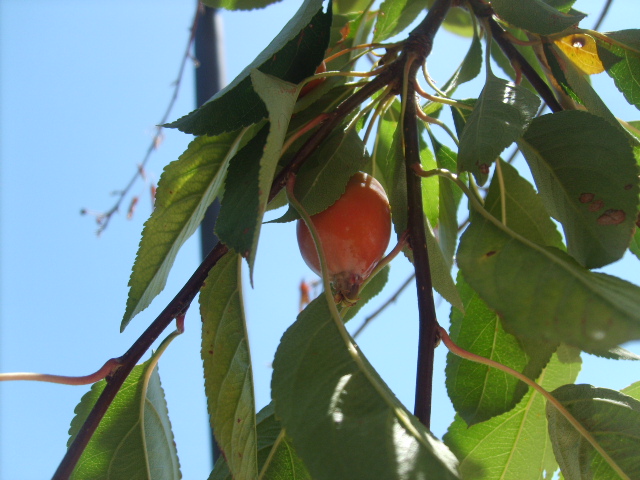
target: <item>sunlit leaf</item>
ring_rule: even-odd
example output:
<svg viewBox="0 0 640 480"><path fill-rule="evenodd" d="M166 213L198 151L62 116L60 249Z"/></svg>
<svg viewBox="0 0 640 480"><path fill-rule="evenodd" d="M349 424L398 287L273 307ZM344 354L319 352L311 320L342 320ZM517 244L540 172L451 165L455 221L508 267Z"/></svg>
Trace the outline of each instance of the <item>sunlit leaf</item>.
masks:
<svg viewBox="0 0 640 480"><path fill-rule="evenodd" d="M631 397L635 399L636 400L640 401L640 381L638 381L621 390L621 394L622 393Z"/></svg>
<svg viewBox="0 0 640 480"><path fill-rule="evenodd" d="M251 70L258 69L263 73L272 75L294 84L313 74L316 68L321 62L328 44L332 16L330 8L326 13L322 11L322 0L306 0L297 12L276 37L233 81L198 109L166 126L197 135L216 135L223 132L236 130L256 123L268 115L265 105L253 88L250 76Z"/></svg>
<svg viewBox="0 0 640 480"><path fill-rule="evenodd" d="M568 59L572 62L585 74L590 75L599 73L604 71L604 67L598 55L596 42L590 35L579 33L566 36L554 41L555 45L564 52Z"/></svg>
<svg viewBox="0 0 640 480"><path fill-rule="evenodd" d="M258 413L256 418L258 442L258 464L261 472L258 480L311 480L306 468L293 449L290 439L286 437L280 423L275 417L273 404L269 404ZM215 462L215 467L208 480L234 480L225 458L221 457Z"/></svg>
<svg viewBox="0 0 640 480"><path fill-rule="evenodd" d="M213 137L200 137L191 142L179 159L166 166L160 178L156 192L155 209L145 224L140 244L129 282L130 289L125 312L121 325L122 331L135 315L146 308L164 287L170 270L180 248L199 226L206 210L220 192L230 159L235 153L242 134L237 132Z"/></svg>
<svg viewBox="0 0 640 480"><path fill-rule="evenodd" d="M125 381L82 454L70 478L74 480L139 479L158 480L181 479L181 473L164 394L156 366L158 358L153 358L135 367ZM85 394L75 410L76 415L71 423L69 446L80 430L91 409L104 389L106 382L100 381L92 386L91 390Z"/></svg>
<svg viewBox="0 0 640 480"><path fill-rule="evenodd" d="M313 478L319 480L370 478L372 473L385 480L422 478L426 475L440 479L458 478L455 459L446 448L427 431L406 409L391 392L344 330L332 319L325 294L308 306L283 336L273 364L272 395L278 416Z"/></svg>
<svg viewBox="0 0 640 480"><path fill-rule="evenodd" d="M547 432L547 424L545 416L545 399L538 393L531 389L515 408L504 414L487 421L468 427L462 418L457 416L444 437L445 442L460 460L460 471L465 479L492 480L497 479L539 480L541 478L551 478L557 467ZM580 359L576 354L561 347L536 381L548 391L576 380L580 368Z"/></svg>
<svg viewBox="0 0 640 480"><path fill-rule="evenodd" d="M492 0L491 5L498 16L515 27L521 28L530 32L542 35L549 35L560 32L578 23L586 16L578 12L571 14L567 14L560 11L541 0L529 0L522 2L514 2L511 0Z"/></svg>
<svg viewBox="0 0 640 480"><path fill-rule="evenodd" d="M465 315L452 311L452 337L462 347L481 356L491 358L516 370L533 379L537 377L557 347L557 342L545 342L534 337L517 339L503 330L499 318L467 284L459 274L458 286L465 303ZM447 389L457 411L468 423L474 423L504 412L513 407L522 397L526 391L525 385L500 371L462 359L449 354L447 364ZM499 170L494 176L485 201L485 208L497 218L502 218L513 231L541 245L563 247L561 237L533 188L511 165L501 161Z"/></svg>
<svg viewBox="0 0 640 480"><path fill-rule="evenodd" d="M593 88L590 81L574 62L569 59L561 49L556 46L549 46L545 45L544 50L547 60L556 80L567 94L578 103L584 105L589 112L599 116L606 120L621 131L624 131L616 118L605 103Z"/></svg>
<svg viewBox="0 0 640 480"><path fill-rule="evenodd" d="M499 318L495 312L490 310L459 274L457 284L464 306L464 313L453 308L451 312L451 339L460 347L475 354L498 362L524 374L531 379L536 379L547 364L557 346L549 342L530 341L525 343L519 341L503 329ZM473 425L509 411L521 400L528 390L527 386L514 377L499 370L461 358L451 353L447 353L446 384L448 394L458 415L463 418L468 425Z"/></svg>
<svg viewBox="0 0 640 480"><path fill-rule="evenodd" d="M477 77L480 73L482 65L482 48L480 40L478 36L474 35L469 49L464 59L452 77L443 85L442 90L448 94L452 94L458 86L472 80Z"/></svg>
<svg viewBox="0 0 640 480"><path fill-rule="evenodd" d="M640 288L615 277L587 270L562 251L551 247L542 247L474 213L471 223L461 238L458 254L458 264L466 279L488 305L500 315L506 330L518 336L536 340L569 343L589 352L604 355L615 346L640 337Z"/></svg>
<svg viewBox="0 0 640 480"><path fill-rule="evenodd" d="M458 157L458 165L459 171L470 171L482 185L491 165L506 147L520 138L536 114L541 100L529 90L499 78L489 72L486 84L462 132Z"/></svg>
<svg viewBox="0 0 640 480"><path fill-rule="evenodd" d="M640 449L640 401L617 391L585 385L565 385L551 392L569 412L592 436L618 466L630 478L640 478L640 457L637 453ZM553 443L553 449L565 479L571 480L619 478L609 461L604 458L594 448L568 421L552 404L547 404L547 414L549 425L549 433Z"/></svg>
<svg viewBox="0 0 640 480"><path fill-rule="evenodd" d="M200 311L202 319L202 346L201 353L204 366L205 386L210 422L217 442L235 476L249 480L257 478L258 474L255 405L250 353L243 306L241 276L241 257L231 251L221 259L210 272L199 295Z"/></svg>
<svg viewBox="0 0 640 480"><path fill-rule="evenodd" d="M568 251L578 262L589 268L599 267L620 259L629 246L636 218L639 192L638 179L638 168L626 135L601 118L582 111L565 111L554 114L545 115L534 120L519 144L532 172L547 209L553 217L562 223L567 241Z"/></svg>
<svg viewBox="0 0 640 480"><path fill-rule="evenodd" d="M438 177L439 183L439 214L437 234L439 244L443 254L444 258L448 265L452 266L457 245L458 229L457 211L462 195L461 190L452 182L442 177ZM457 171L457 154L431 136L432 143L434 147L438 167L453 171Z"/></svg>
<svg viewBox="0 0 640 480"><path fill-rule="evenodd" d="M598 51L607 72L612 78L615 84L630 104L640 109L640 29L632 29L614 32L610 32L598 37Z"/></svg>

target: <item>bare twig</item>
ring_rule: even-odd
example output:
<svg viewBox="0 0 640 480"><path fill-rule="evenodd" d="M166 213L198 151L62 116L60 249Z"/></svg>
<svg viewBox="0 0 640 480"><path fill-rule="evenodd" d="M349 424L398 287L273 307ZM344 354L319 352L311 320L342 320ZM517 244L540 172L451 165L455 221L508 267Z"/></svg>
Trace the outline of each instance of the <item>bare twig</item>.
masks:
<svg viewBox="0 0 640 480"><path fill-rule="evenodd" d="M382 305L366 318L354 333L352 337L357 338L371 321L377 317L380 314L388 307L396 301L400 295L408 286L415 278L415 272L405 280L405 281L396 291L390 298L385 301Z"/></svg>
<svg viewBox="0 0 640 480"><path fill-rule="evenodd" d="M114 205L110 209L105 212L97 212L87 209L82 209L80 214L89 214L94 216L98 225L97 235L100 235L107 227L114 214L119 211L122 203L138 179L144 177L144 168L148 162L153 152L157 149L161 142L163 129L162 125L167 123L170 114L177 99L188 58L189 59L193 58L190 52L194 42L198 21L202 12L202 4L198 2L196 12L191 26L189 39L182 59L177 77L173 84L174 87L173 92L164 114L158 125L155 128L155 133L152 139L144 157L140 164L136 167L136 171L125 187L121 190L117 191L117 199Z"/></svg>
<svg viewBox="0 0 640 480"><path fill-rule="evenodd" d="M606 2L602 10L598 19L594 25L592 29L597 31L600 27L606 16L607 15L610 8L613 3L613 0L606 0Z"/></svg>

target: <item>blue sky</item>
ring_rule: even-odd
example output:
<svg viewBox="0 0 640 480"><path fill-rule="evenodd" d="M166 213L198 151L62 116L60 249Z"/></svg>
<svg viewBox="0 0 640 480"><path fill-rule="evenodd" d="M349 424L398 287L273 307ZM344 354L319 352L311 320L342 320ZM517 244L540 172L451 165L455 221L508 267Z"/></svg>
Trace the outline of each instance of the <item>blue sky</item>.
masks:
<svg viewBox="0 0 640 480"><path fill-rule="evenodd" d="M195 9L195 2L137 0L104 2L75 0L48 2L41 0L5 0L0 3L0 254L0 370L82 375L98 369L106 359L122 354L174 295L200 262L197 235L186 243L177 260L164 292L120 334L119 327L127 295L127 284L143 224L150 212L148 185L139 182L132 190L141 200L131 221L121 212L98 239L92 218L78 214L83 207L104 212L116 201L110 193L124 187L142 159L170 97ZM88 387L72 387L38 383L18 382L0 385L0 479L26 480L50 477L63 455L74 407ZM269 224L264 227L256 265L255 288L245 287L247 320L250 334L258 408L269 401L270 362L281 335L297 314L299 281L314 278L298 255L293 226ZM199 352L199 321L195 305L187 315L186 333L175 340L160 362L161 373L185 479L203 479L210 473L208 431ZM417 324L414 292L410 289L363 333L358 343L400 399L413 409ZM298 2L288 0L259 12L223 13L228 82L264 48L291 16ZM640 378L640 365L609 362L586 356L585 373L578 381L619 389ZM430 73L443 84L466 51L466 41L441 32L429 63ZM433 432L441 437L453 416L444 388L444 347L437 350ZM146 170L157 181L165 164L179 157L192 137L167 129L163 145L154 154ZM632 121L639 118L638 112L627 104L605 74L594 77L594 83L618 116ZM608 30L636 27L640 6L617 1L602 28ZM188 68L171 119L185 114L194 108L192 67ZM607 270L640 285L638 260L629 256ZM393 264L389 294L409 276L410 266L403 259ZM595 15L603 1L578 1L576 7ZM460 96L478 96L478 83L460 92ZM365 316L385 299L384 295L365 308ZM449 316L444 302L439 310L441 321Z"/></svg>

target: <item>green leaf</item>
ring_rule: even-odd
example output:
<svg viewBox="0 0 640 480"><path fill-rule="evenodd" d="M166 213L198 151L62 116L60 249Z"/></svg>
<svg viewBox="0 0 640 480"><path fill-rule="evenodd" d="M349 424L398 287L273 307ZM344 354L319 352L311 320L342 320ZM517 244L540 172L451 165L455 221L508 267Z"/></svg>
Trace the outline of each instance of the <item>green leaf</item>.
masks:
<svg viewBox="0 0 640 480"><path fill-rule="evenodd" d="M145 224L140 244L129 282L130 288L124 316L121 325L121 331L125 328L133 317L148 306L156 295L163 290L171 267L180 248L199 226L206 210L219 193L230 159L235 153L243 133L234 132L214 137L200 137L191 142L179 159L166 166L160 178L156 194L155 209Z"/></svg>
<svg viewBox="0 0 640 480"><path fill-rule="evenodd" d="M308 306L284 335L278 348L273 365L272 394L278 416L313 478L319 480L370 478L373 471L375 477L387 480L400 479L436 478L441 479L458 478L455 459L446 448L427 431L406 409L391 392L348 335L341 322L332 319L324 293Z"/></svg>
<svg viewBox="0 0 640 480"><path fill-rule="evenodd" d="M253 70L252 77L255 88L264 99L269 111L269 124L258 133L233 159L227 176L220 214L216 226L216 232L222 241L246 258L252 275L263 217L266 210L271 186L277 167L288 126L296 98L296 86Z"/></svg>
<svg viewBox="0 0 640 480"><path fill-rule="evenodd" d="M439 217L439 200L440 196L439 191L440 182L436 175L428 178L423 178L421 183L422 189L422 196L423 210L428 221L437 228ZM432 170L437 167L435 156L424 139L420 135L419 140L421 167L426 171Z"/></svg>
<svg viewBox="0 0 640 480"><path fill-rule="evenodd" d="M559 11L541 0L530 0L518 2L514 2L511 0L492 0L491 5L498 16L505 21L516 27L521 28L530 32L542 35L549 35L560 32L579 23L585 16L584 14L577 12L573 14L566 14Z"/></svg>
<svg viewBox="0 0 640 480"><path fill-rule="evenodd" d="M454 92L457 87L462 84L472 80L478 76L481 70L483 57L482 56L482 48L480 40L478 36L474 35L469 49L461 64L453 75L445 84L442 88L444 92L450 95Z"/></svg>
<svg viewBox="0 0 640 480"><path fill-rule="evenodd" d="M573 417L584 427L618 466L630 478L640 478L640 408L640 401L617 391L585 385L565 385L552 392ZM552 404L547 404L547 416L549 423L549 434L552 440L554 452L566 480L578 480L595 478L602 479L615 479L620 478L612 467Z"/></svg>
<svg viewBox="0 0 640 480"><path fill-rule="evenodd" d="M510 164L500 160L500 169L494 176L485 200L485 209L505 224L512 230L538 245L555 247L561 250L565 249L561 235L557 229L555 224L550 218L541 198L530 183L519 175L518 171Z"/></svg>
<svg viewBox="0 0 640 480"><path fill-rule="evenodd" d="M245 258L249 258L255 237L255 230L259 215L259 199L258 190L260 166L260 160L263 154L269 131L268 123L232 158L225 181L225 186L219 214L215 227L216 234L224 244L242 254Z"/></svg>
<svg viewBox="0 0 640 480"><path fill-rule="evenodd" d="M500 315L506 330L519 337L569 343L589 352L604 355L613 347L631 340L640 338L640 288L617 278L600 273L593 273L578 264L561 250L537 245L505 227L474 214L470 225L462 236L458 253L458 264L466 280L488 305Z"/></svg>
<svg viewBox="0 0 640 480"><path fill-rule="evenodd" d="M296 196L310 216L323 211L337 201L344 192L349 179L357 172L364 169L365 165L369 160L364 142L352 128L348 130L338 129L327 138L318 149L302 166L297 176L294 191ZM294 208L290 207L285 214L274 222L288 222L300 218Z"/></svg>
<svg viewBox="0 0 640 480"><path fill-rule="evenodd" d="M569 12L576 0L543 0L545 3L558 10L565 13Z"/></svg>
<svg viewBox="0 0 640 480"><path fill-rule="evenodd" d="M408 27L417 17L421 12L425 11L425 7L424 0L384 0L380 6L374 31L373 42L382 42L393 36L398 34Z"/></svg>
<svg viewBox="0 0 640 480"><path fill-rule="evenodd" d="M285 139L290 119L295 105L297 94L297 88L293 85L268 75L263 74L258 70L251 71L251 77L254 88L267 107L269 114L269 132L261 159L258 181L258 213L254 228L254 234L248 259L248 264L252 275L257 248L258 240L264 214L266 210L271 186L275 175Z"/></svg>
<svg viewBox="0 0 640 480"><path fill-rule="evenodd" d="M636 400L640 401L640 381L638 381L621 390L621 394L622 393L631 397L635 399Z"/></svg>
<svg viewBox="0 0 640 480"><path fill-rule="evenodd" d="M241 257L231 251L221 259L210 272L199 295L200 311L202 319L202 346L201 353L204 365L205 385L210 422L217 442L229 465L230 469L237 478L256 479L258 475L255 406L251 362L243 305L241 278Z"/></svg>
<svg viewBox="0 0 640 480"><path fill-rule="evenodd" d="M370 2L369 0L339 0L333 2L334 9L336 13L343 14L355 12L361 12L366 9Z"/></svg>
<svg viewBox="0 0 640 480"><path fill-rule="evenodd" d="M488 73L487 81L473 111L468 119L461 136L458 158L458 165L459 171L469 171L475 176L479 183L483 184L489 171L490 166L505 148L521 137L536 114L541 101L538 97L526 89Z"/></svg>
<svg viewBox="0 0 640 480"><path fill-rule="evenodd" d="M264 8L282 0L202 0L202 3L212 8L223 8L229 10L250 10Z"/></svg>
<svg viewBox="0 0 640 480"><path fill-rule="evenodd" d="M448 262L443 253L428 220L426 222L426 239L429 258L429 267L434 289L448 302L460 311L464 312L464 306L454 282L451 273L451 269L452 265Z"/></svg>
<svg viewBox="0 0 640 480"><path fill-rule="evenodd" d="M457 245L458 227L457 213L462 195L462 191L452 182L446 178L438 177L439 183L439 198L438 241L443 254L444 258L448 265L453 266L455 251ZM456 171L457 167L457 154L448 147L440 143L434 136L430 134L432 143L435 151L437 166L452 171Z"/></svg>
<svg viewBox="0 0 640 480"><path fill-rule="evenodd" d="M559 81L565 92L575 100L584 105L589 112L593 114L601 117L620 130L624 132L624 130L616 118L604 102L593 88L587 78L565 54L556 45L550 46L545 45L545 51L548 62L551 67L555 77Z"/></svg>
<svg viewBox="0 0 640 480"><path fill-rule="evenodd" d="M634 255L640 259L640 229L636 227L636 230L631 242L630 246L630 250Z"/></svg>
<svg viewBox="0 0 640 480"><path fill-rule="evenodd" d="M74 480L90 479L94 480L121 479L160 479L164 480L181 478L180 467L163 391L156 366L158 357L154 357L146 362L135 367L125 381L88 444L70 478ZM75 410L76 415L72 421L69 431L70 437L68 445L73 441L107 383L103 380L93 385L90 391L84 395Z"/></svg>
<svg viewBox="0 0 640 480"><path fill-rule="evenodd" d="M607 72L614 81L615 85L623 94L626 100L640 110L640 29L634 29L605 33L608 40L599 36L595 38L598 43L598 52Z"/></svg>
<svg viewBox="0 0 640 480"><path fill-rule="evenodd" d="M472 353L498 362L524 374L534 380L538 377L556 349L557 344L532 341L523 344L503 329L499 318L478 296L464 280L463 276L459 273L457 285L464 304L464 313L451 309L451 339L460 347ZM514 377L499 370L461 358L449 352L447 355L446 382L447 391L457 413L470 426L511 410L522 398L528 390L527 386Z"/></svg>
<svg viewBox="0 0 640 480"><path fill-rule="evenodd" d="M563 226L569 253L581 264L589 268L599 267L620 259L629 245L637 215L638 195L640 191L638 184L638 168L626 135L601 118L584 111L564 111L555 114L545 115L534 120L519 144L532 172L547 209Z"/></svg>
<svg viewBox="0 0 640 480"><path fill-rule="evenodd" d="M540 394L531 389L514 409L490 420L468 427L461 417L457 416L444 437L445 442L460 460L460 471L465 479L497 480L502 479L535 480L542 478L552 478L552 474L557 468L548 436L545 414L545 400ZM562 348L555 354L538 379L538 383L548 390L575 381L580 369L579 356Z"/></svg>
<svg viewBox="0 0 640 480"><path fill-rule="evenodd" d="M372 173L382 184L389 195L393 181L393 173L396 167L398 161L402 162L402 155L397 157L398 151L396 142L394 143L398 124L400 117L400 103L396 100L392 104L384 113L380 118L374 144L372 156Z"/></svg>
<svg viewBox="0 0 640 480"><path fill-rule="evenodd" d="M447 13L443 22L443 27L447 30L457 35L465 37L472 37L474 34L474 24L470 13L466 8L458 7L452 7ZM435 0L427 0L427 4L428 8L431 8L435 2Z"/></svg>
<svg viewBox="0 0 640 480"><path fill-rule="evenodd" d="M322 12L322 0L306 0L296 14L270 44L227 86L215 95L206 103L198 109L166 126L197 135L216 135L223 132L236 130L256 123L268 115L265 105L253 88L250 76L252 70L258 69L263 73L272 75L294 84L313 74L323 58L329 39L332 16L330 7L326 13Z"/></svg>
<svg viewBox="0 0 640 480"><path fill-rule="evenodd" d="M275 417L273 404L271 403L261 410L256 416L258 441L258 464L260 468L260 480L311 480L306 468L293 449L290 439L286 437L280 423ZM233 480L225 458L221 457L215 462L215 467L208 480Z"/></svg>

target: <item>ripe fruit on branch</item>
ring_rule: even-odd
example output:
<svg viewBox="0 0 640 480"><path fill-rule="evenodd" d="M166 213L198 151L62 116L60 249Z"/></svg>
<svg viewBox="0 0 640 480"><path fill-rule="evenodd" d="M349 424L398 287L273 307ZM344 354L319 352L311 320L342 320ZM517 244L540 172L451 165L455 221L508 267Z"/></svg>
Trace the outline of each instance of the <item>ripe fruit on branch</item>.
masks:
<svg viewBox="0 0 640 480"><path fill-rule="evenodd" d="M304 85L301 90L298 99L303 97L322 84L327 78L321 78L315 79ZM317 68L315 72L316 74L323 73L327 71L326 63L323 61Z"/></svg>
<svg viewBox="0 0 640 480"><path fill-rule="evenodd" d="M326 210L311 216L311 220L320 238L327 264L328 274L335 290L335 301L347 304L356 302L360 286L368 277L383 256L389 243L391 231L391 221L389 201L380 183L372 176L359 172L350 179L342 196ZM321 275L320 261L310 232L303 220L298 220L297 229L297 239L302 256L308 266L317 274Z"/></svg>

